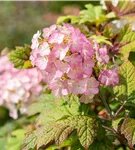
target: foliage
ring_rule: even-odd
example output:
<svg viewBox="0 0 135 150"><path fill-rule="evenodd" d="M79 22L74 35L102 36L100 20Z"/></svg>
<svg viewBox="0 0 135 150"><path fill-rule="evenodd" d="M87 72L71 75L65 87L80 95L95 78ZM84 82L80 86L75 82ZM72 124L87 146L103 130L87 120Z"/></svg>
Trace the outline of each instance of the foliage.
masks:
<svg viewBox="0 0 135 150"><path fill-rule="evenodd" d="M80 16L63 16L58 18L57 22L58 24L62 24L63 22L67 23L76 24L94 24L98 25L102 23L111 19L114 19L115 18L115 14L114 13L110 13L106 15L104 11L101 6L93 6L92 4L89 4L85 5L86 9L81 11L80 12Z"/></svg>
<svg viewBox="0 0 135 150"><path fill-rule="evenodd" d="M23 68L27 68L31 67L31 64L29 60L30 52L31 50L29 45L25 45L25 47L16 47L16 49L9 54L9 59L13 64L14 62L14 67L17 68L22 69Z"/></svg>
<svg viewBox="0 0 135 150"><path fill-rule="evenodd" d="M75 129L76 131L81 144L86 148L90 147L89 146L93 141L96 134L95 124L93 127L95 120L89 116L84 116L87 115L83 113L83 111L80 111L81 107L81 106L78 101L78 98L73 96L71 105L69 106L67 102L66 103L67 99L59 99L59 102L54 105L54 108L50 108L49 106L53 105L48 101L49 102L46 101L46 105L42 111L38 106L38 108L41 112L38 118L36 123L37 129L31 133L28 133L26 140L24 144L24 149L28 149L33 148L33 144L30 143L34 141L34 142L37 146L39 149L42 145L46 145L53 141L55 141L56 145L60 146ZM35 108L35 104L31 105L31 110ZM44 95L45 99L43 100L46 100L49 95ZM41 103L41 101L38 101L37 106ZM30 140L33 136L33 140L31 142ZM48 111L48 107L49 107L50 111ZM81 115L82 112L84 115ZM54 99L53 94L52 97ZM47 99L50 100L52 99ZM38 127L41 126L40 128Z"/></svg>
<svg viewBox="0 0 135 150"><path fill-rule="evenodd" d="M27 130L21 129L17 129L19 130L16 130L11 133L11 137L9 139L8 137L8 141L7 146L8 144L7 149L8 150L16 150L21 149L23 140L24 139L24 135L26 131Z"/></svg>
<svg viewBox="0 0 135 150"><path fill-rule="evenodd" d="M134 97L132 97L133 93L134 93L135 85L135 69L133 65L132 66L131 62L127 61L123 63L120 67L119 72L120 76L120 80L118 85L114 87L114 93L115 93L117 98L124 103L126 103L134 101Z"/></svg>
<svg viewBox="0 0 135 150"><path fill-rule="evenodd" d="M135 5L132 1L119 1L117 5L117 7L113 6L111 2L106 2L106 6L108 7L108 10L115 12L117 16L123 19L133 20L134 19L135 11L134 13Z"/></svg>
<svg viewBox="0 0 135 150"><path fill-rule="evenodd" d="M134 131L135 127L134 129L135 120L131 118L126 118L123 123L121 129L121 133L125 135L125 136L128 141L129 147L132 148L133 148L133 147L135 143L135 138Z"/></svg>
<svg viewBox="0 0 135 150"><path fill-rule="evenodd" d="M103 10L101 6L94 6L90 4L85 5L85 9L80 12L79 16L70 15L59 17L57 21L57 25L53 25L34 34L31 47L27 45L24 47L16 47L16 49L9 54L9 60L14 64L15 68L24 69L34 67L39 71L42 76L43 80L42 82L45 90L42 93L29 107L27 113L27 117L22 118L15 121L11 120L7 120L0 129L0 147L4 150L36 150L55 150L59 149L78 150L121 150L130 149L134 150L135 142L135 110L135 63L134 59L135 47L135 32L133 31L132 24L128 23L119 29L112 21L120 21L124 19L131 19L131 16L134 16L134 12L135 2L125 1L118 2L117 6L115 6L109 1L105 3L108 10Z"/></svg>

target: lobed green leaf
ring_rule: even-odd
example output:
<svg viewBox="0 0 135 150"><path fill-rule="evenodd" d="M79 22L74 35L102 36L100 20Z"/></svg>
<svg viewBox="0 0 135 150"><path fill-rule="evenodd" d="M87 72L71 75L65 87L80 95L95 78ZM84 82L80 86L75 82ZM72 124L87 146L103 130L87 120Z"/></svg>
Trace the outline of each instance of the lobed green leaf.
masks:
<svg viewBox="0 0 135 150"><path fill-rule="evenodd" d="M132 97L131 97L135 90L135 69L131 62L129 61L124 62L120 67L119 70L119 76L120 80L118 85L113 88L115 94L119 101L126 103L133 101L134 101L134 97L132 100Z"/></svg>
<svg viewBox="0 0 135 150"><path fill-rule="evenodd" d="M17 48L10 53L9 54L8 56L10 61L13 63L15 68L22 69L31 68L32 67L31 63L29 59L31 49L29 45L25 45L24 47L15 47Z"/></svg>
<svg viewBox="0 0 135 150"><path fill-rule="evenodd" d="M123 123L121 129L121 133L125 135L125 139L126 138L131 149L132 149L135 143L135 119L130 118L126 118Z"/></svg>

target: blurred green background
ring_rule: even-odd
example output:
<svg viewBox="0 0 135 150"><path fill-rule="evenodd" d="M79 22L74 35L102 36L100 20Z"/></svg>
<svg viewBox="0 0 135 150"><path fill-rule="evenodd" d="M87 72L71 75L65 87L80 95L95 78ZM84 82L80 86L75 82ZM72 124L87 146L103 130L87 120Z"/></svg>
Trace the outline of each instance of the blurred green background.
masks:
<svg viewBox="0 0 135 150"><path fill-rule="evenodd" d="M40 1L22 2L24 1L17 2L5 1L1 1L0 4L0 50L5 49L3 48L7 47L13 50L15 46L20 46L24 44L24 43L31 44L31 39L33 35L36 31L52 24L56 22L57 18L61 15L69 15L73 14L74 15L78 15L79 11L84 8L85 3L86 4L91 3L95 5L99 4L99 2L78 1L47 1Z"/></svg>

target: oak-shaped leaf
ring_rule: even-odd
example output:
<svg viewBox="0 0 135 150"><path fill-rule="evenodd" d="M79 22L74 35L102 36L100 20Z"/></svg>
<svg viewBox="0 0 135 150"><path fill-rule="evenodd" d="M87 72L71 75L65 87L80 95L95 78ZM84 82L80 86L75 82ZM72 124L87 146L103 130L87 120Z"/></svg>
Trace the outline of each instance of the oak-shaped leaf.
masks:
<svg viewBox="0 0 135 150"><path fill-rule="evenodd" d="M111 19L115 18L115 14L113 12L109 13L106 16L104 9L103 11L102 6L95 6L91 4L87 4L86 6L85 4L85 9L81 11L80 10L80 15L78 16L69 15L67 16L62 16L58 18L57 23L58 24L62 24L64 21L64 23L79 24L87 24L85 25L90 24L88 25L93 24L100 24Z"/></svg>
<svg viewBox="0 0 135 150"><path fill-rule="evenodd" d="M123 27L121 29L119 33L119 35L117 41L120 42L131 42L135 40L135 32L133 31L132 30L132 24L129 23L127 24Z"/></svg>
<svg viewBox="0 0 135 150"><path fill-rule="evenodd" d="M82 109L81 104L79 102L79 98L76 96L72 96L68 97L64 97L58 98L54 98L52 102L54 103L48 103L48 105L46 105L48 108L44 108L37 119L36 126L42 126L50 123L51 122L59 120L59 119L75 115L81 115L81 114L85 115L85 111L83 110ZM72 104L69 104L69 102L70 100L71 101L70 103ZM48 109L49 107L51 109Z"/></svg>
<svg viewBox="0 0 135 150"><path fill-rule="evenodd" d="M31 49L29 45L24 45L26 46L22 47L17 46L16 49L11 52L10 52L8 56L10 61L13 63L15 68L22 69L31 68L32 67L31 62L29 59L30 54L31 50Z"/></svg>
<svg viewBox="0 0 135 150"><path fill-rule="evenodd" d="M22 149L25 150L33 149L36 145L36 143L37 139L35 138L37 138L35 133L33 132L28 132L25 137L25 140L23 142Z"/></svg>
<svg viewBox="0 0 135 150"><path fill-rule="evenodd" d="M119 80L120 80L117 86L113 87L114 93L116 97L117 97L120 102L125 103L131 103L135 101L134 95L135 93L134 94L135 88L135 68L130 61L126 61L120 66L119 71Z"/></svg>
<svg viewBox="0 0 135 150"><path fill-rule="evenodd" d="M126 139L127 139L129 145L131 149L132 149L135 144L135 119L131 118L126 118L123 123L121 129L121 134L124 134Z"/></svg>
<svg viewBox="0 0 135 150"><path fill-rule="evenodd" d="M80 22L78 23L82 24L84 23L85 25L85 23L100 24L110 19L111 19L115 18L115 14L113 12L106 15L105 16L105 12L102 8L102 6L93 6L92 4L88 4L84 6L87 8L81 11L80 12Z"/></svg>
<svg viewBox="0 0 135 150"><path fill-rule="evenodd" d="M127 24L122 28L121 28L120 32L118 34L117 42L121 44L122 45L124 45L120 47L119 52L121 54L121 58L124 60L128 58L130 54L130 52L134 52L135 50L135 32L133 31L132 30L132 26L131 24Z"/></svg>
<svg viewBox="0 0 135 150"><path fill-rule="evenodd" d="M112 1L106 1L106 3L105 3L107 7L107 9L109 12L113 12L111 11L115 12L116 16L122 19L134 21L132 20L135 20L135 2L133 1L118 1L118 2L117 6L112 6L114 5L110 2Z"/></svg>
<svg viewBox="0 0 135 150"><path fill-rule="evenodd" d="M31 145L31 141L36 143L36 147L39 148L43 146L46 147L51 146L48 144L52 143L58 145L56 146L61 146L62 143L67 139L68 139L73 132L76 132L78 138L82 146L87 149L93 142L96 135L96 127L97 129L96 123L96 119L93 118L88 116L88 111L84 110L87 107L82 107L77 96L72 95L68 97L56 98L54 98L50 97L51 101L55 102L56 100L57 102L51 109L49 105L53 105L53 103L48 103L48 107L51 110L47 109L47 105L42 108L39 105L39 109L40 107L42 111L36 110L37 113L40 113L37 119L35 126L35 130L31 133L27 135L25 140L24 141L24 145L22 149L27 150L33 147ZM49 99L49 95L44 95L42 102L44 102L47 98L47 102ZM31 114L32 114L36 113L32 110ZM34 107L35 108L36 106L36 102Z"/></svg>
<svg viewBox="0 0 135 150"><path fill-rule="evenodd" d="M92 118L87 116L83 116L79 115L81 116L73 116L61 119L57 121L55 121L45 126L44 126L37 128L38 129L34 131L34 134L36 138L36 142L37 148L38 149L43 146L47 146L49 143L53 143L54 142L59 146L63 143L73 131L75 131L77 132L77 136L82 146L86 149L92 144L96 135L96 124L95 119ZM30 144L30 139L28 139L23 142L25 143L23 147L24 150L28 150L28 149L32 148L32 144ZM32 140L31 140L32 142L34 141ZM29 148L28 146L29 144ZM30 135L29 136L30 138Z"/></svg>
<svg viewBox="0 0 135 150"><path fill-rule="evenodd" d="M112 44L108 39L108 38L104 36L99 36L93 35L91 36L90 37L90 38L95 39L97 43L104 43L108 45L112 46Z"/></svg>

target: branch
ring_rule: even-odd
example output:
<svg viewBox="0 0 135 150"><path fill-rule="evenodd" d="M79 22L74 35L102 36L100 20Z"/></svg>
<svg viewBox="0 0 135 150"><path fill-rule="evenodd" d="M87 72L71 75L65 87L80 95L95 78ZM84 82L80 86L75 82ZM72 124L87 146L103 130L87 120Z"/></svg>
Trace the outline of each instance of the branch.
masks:
<svg viewBox="0 0 135 150"><path fill-rule="evenodd" d="M103 102L104 105L107 111L111 118L113 118L113 116L110 108L106 101L105 99L104 101L104 99L100 97L102 102Z"/></svg>

